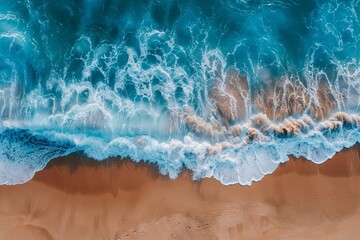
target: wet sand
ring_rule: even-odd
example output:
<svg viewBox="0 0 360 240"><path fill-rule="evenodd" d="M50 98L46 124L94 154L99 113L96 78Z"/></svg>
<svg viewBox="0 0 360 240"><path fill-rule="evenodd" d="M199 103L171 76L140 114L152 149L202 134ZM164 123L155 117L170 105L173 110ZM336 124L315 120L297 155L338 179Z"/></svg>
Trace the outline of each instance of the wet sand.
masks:
<svg viewBox="0 0 360 240"><path fill-rule="evenodd" d="M103 162L98 162L76 155L52 160L45 169L37 173L33 179L25 184L13 186L0 186L0 239L8 240L15 239L39 240L48 239L86 240L97 239L188 239L205 240L218 239L222 240L233 239L359 239L360 231L360 163L359 158L360 148L357 146L338 153L334 158L321 165L317 165L303 159L292 159L287 163L280 166L272 175L266 176L263 180L248 187L238 185L224 186L214 179L206 179L196 182L191 179L191 174L185 170L175 181L159 174L156 168L142 163L136 164L126 160L111 159Z"/></svg>

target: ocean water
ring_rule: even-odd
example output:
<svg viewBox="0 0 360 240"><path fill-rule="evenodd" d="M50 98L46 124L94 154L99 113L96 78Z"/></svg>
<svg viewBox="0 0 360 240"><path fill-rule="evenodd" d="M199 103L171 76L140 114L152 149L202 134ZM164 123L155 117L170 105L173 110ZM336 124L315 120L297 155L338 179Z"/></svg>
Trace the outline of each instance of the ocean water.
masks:
<svg viewBox="0 0 360 240"><path fill-rule="evenodd" d="M279 164L287 161L289 155L301 156L320 164L345 147L350 147L360 140L360 8L360 1L350 0L103 0L0 0L0 184L16 184L28 181L36 171L43 169L51 159L75 152L80 152L99 161L111 157L128 157L137 162L141 160L158 165L161 173L175 179L183 168L191 169L194 179L214 177L223 183L249 185L274 171Z"/></svg>

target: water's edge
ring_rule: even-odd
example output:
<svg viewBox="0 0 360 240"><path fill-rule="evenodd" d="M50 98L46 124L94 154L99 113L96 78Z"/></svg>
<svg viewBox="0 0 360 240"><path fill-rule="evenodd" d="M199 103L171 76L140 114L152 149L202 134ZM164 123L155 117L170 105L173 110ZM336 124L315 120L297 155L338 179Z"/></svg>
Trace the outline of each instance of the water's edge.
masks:
<svg viewBox="0 0 360 240"><path fill-rule="evenodd" d="M135 162L143 161L157 166L160 173L174 179L180 174L183 169L187 169L192 172L194 180L213 177L225 185L237 184L248 185L255 181L259 181L266 175L273 173L280 164L288 161L290 155L297 157L303 157L317 164L321 164L343 149L352 147L358 142L360 132L356 122L351 126L341 124L339 128L332 128L321 132L317 130L310 131L305 135L285 135L265 141L257 141L258 136L246 142L236 145L231 145L227 142L211 144L207 142L198 143L189 138L183 142L179 141L172 141L168 143L158 143L154 139L138 138L117 138L105 143L101 137L60 133L53 130L36 132L17 128L4 128L0 134L0 141L1 145L0 154L2 160L0 164L0 184L6 184L10 185L23 183L31 179L35 172L42 170L52 159L66 156L73 153L80 153L87 157L95 159L99 161L111 158L128 158ZM144 141L151 143L153 148L148 148L143 146ZM278 125L271 127L277 129ZM250 130L248 138L252 134Z"/></svg>

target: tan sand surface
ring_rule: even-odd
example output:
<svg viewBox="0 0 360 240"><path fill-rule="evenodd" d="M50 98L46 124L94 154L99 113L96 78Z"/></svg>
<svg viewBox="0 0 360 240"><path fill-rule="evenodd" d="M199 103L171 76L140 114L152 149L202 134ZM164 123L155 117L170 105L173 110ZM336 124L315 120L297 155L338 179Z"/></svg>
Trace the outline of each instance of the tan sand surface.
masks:
<svg viewBox="0 0 360 240"><path fill-rule="evenodd" d="M238 185L224 186L214 179L206 179L196 182L192 181L190 173L185 171L178 179L172 180L160 175L155 167L144 164L135 164L125 160L111 159L100 163L77 155L70 156L53 160L45 169L37 173L33 179L25 184L13 186L0 186L0 240L37 240L54 239L58 240L127 239L185 239L205 240L218 239L222 240L235 239L342 239L350 240L360 239L360 176L359 146L339 152L334 158L321 165L317 165L303 159L292 159L278 168L275 173L248 187Z"/></svg>

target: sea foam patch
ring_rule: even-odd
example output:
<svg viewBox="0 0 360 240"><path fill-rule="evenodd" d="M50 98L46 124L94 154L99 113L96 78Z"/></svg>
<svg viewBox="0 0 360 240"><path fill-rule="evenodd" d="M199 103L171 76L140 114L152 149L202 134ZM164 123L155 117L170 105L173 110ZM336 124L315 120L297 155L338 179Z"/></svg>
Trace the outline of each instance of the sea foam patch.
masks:
<svg viewBox="0 0 360 240"><path fill-rule="evenodd" d="M74 152L81 152L94 159L103 160L112 157L128 157L137 162L141 160L158 165L160 172L172 178L176 178L185 167L193 172L193 178L198 179L209 177L214 177L226 185L239 183L243 185L249 185L254 181L259 181L266 175L271 173L282 163L288 161L288 155L301 156L316 163L320 164L330 158L344 147L351 147L360 140L359 117L354 115L341 118L345 113L338 113L327 120L315 124L304 133L300 132L295 135L289 126L279 134L279 129L286 128L282 124L271 126L264 132L257 128L258 135L254 137L250 131L241 136L229 137L226 141L212 142L202 139L191 133L187 135L182 139L163 141L147 136L130 136L112 137L71 132L66 133L49 130L35 131L5 128L0 135L1 149L1 169L0 180L1 184L15 184L24 182L31 179L35 171L41 170L52 159L60 156L64 156ZM242 129L256 129L252 125L253 121L249 121ZM339 127L335 129L330 122L337 122ZM327 129L323 129L325 124L331 125Z"/></svg>
<svg viewBox="0 0 360 240"><path fill-rule="evenodd" d="M225 184L238 183L248 185L273 172L279 164L287 161L289 155L301 156L320 164L345 147L350 147L359 141L360 70L359 53L360 25L358 19L360 8L358 1L323 0L265 1L165 1L141 0L134 2L114 0L102 1L82 1L66 0L61 2L40 0L18 2L3 0L0 9L0 117L1 121L0 184L14 184L26 181L37 171L43 168L50 159L80 151L90 157L100 160L110 157L129 157L135 161L143 160L157 165L162 173L175 179L184 167L191 170L195 179L215 177Z"/></svg>

